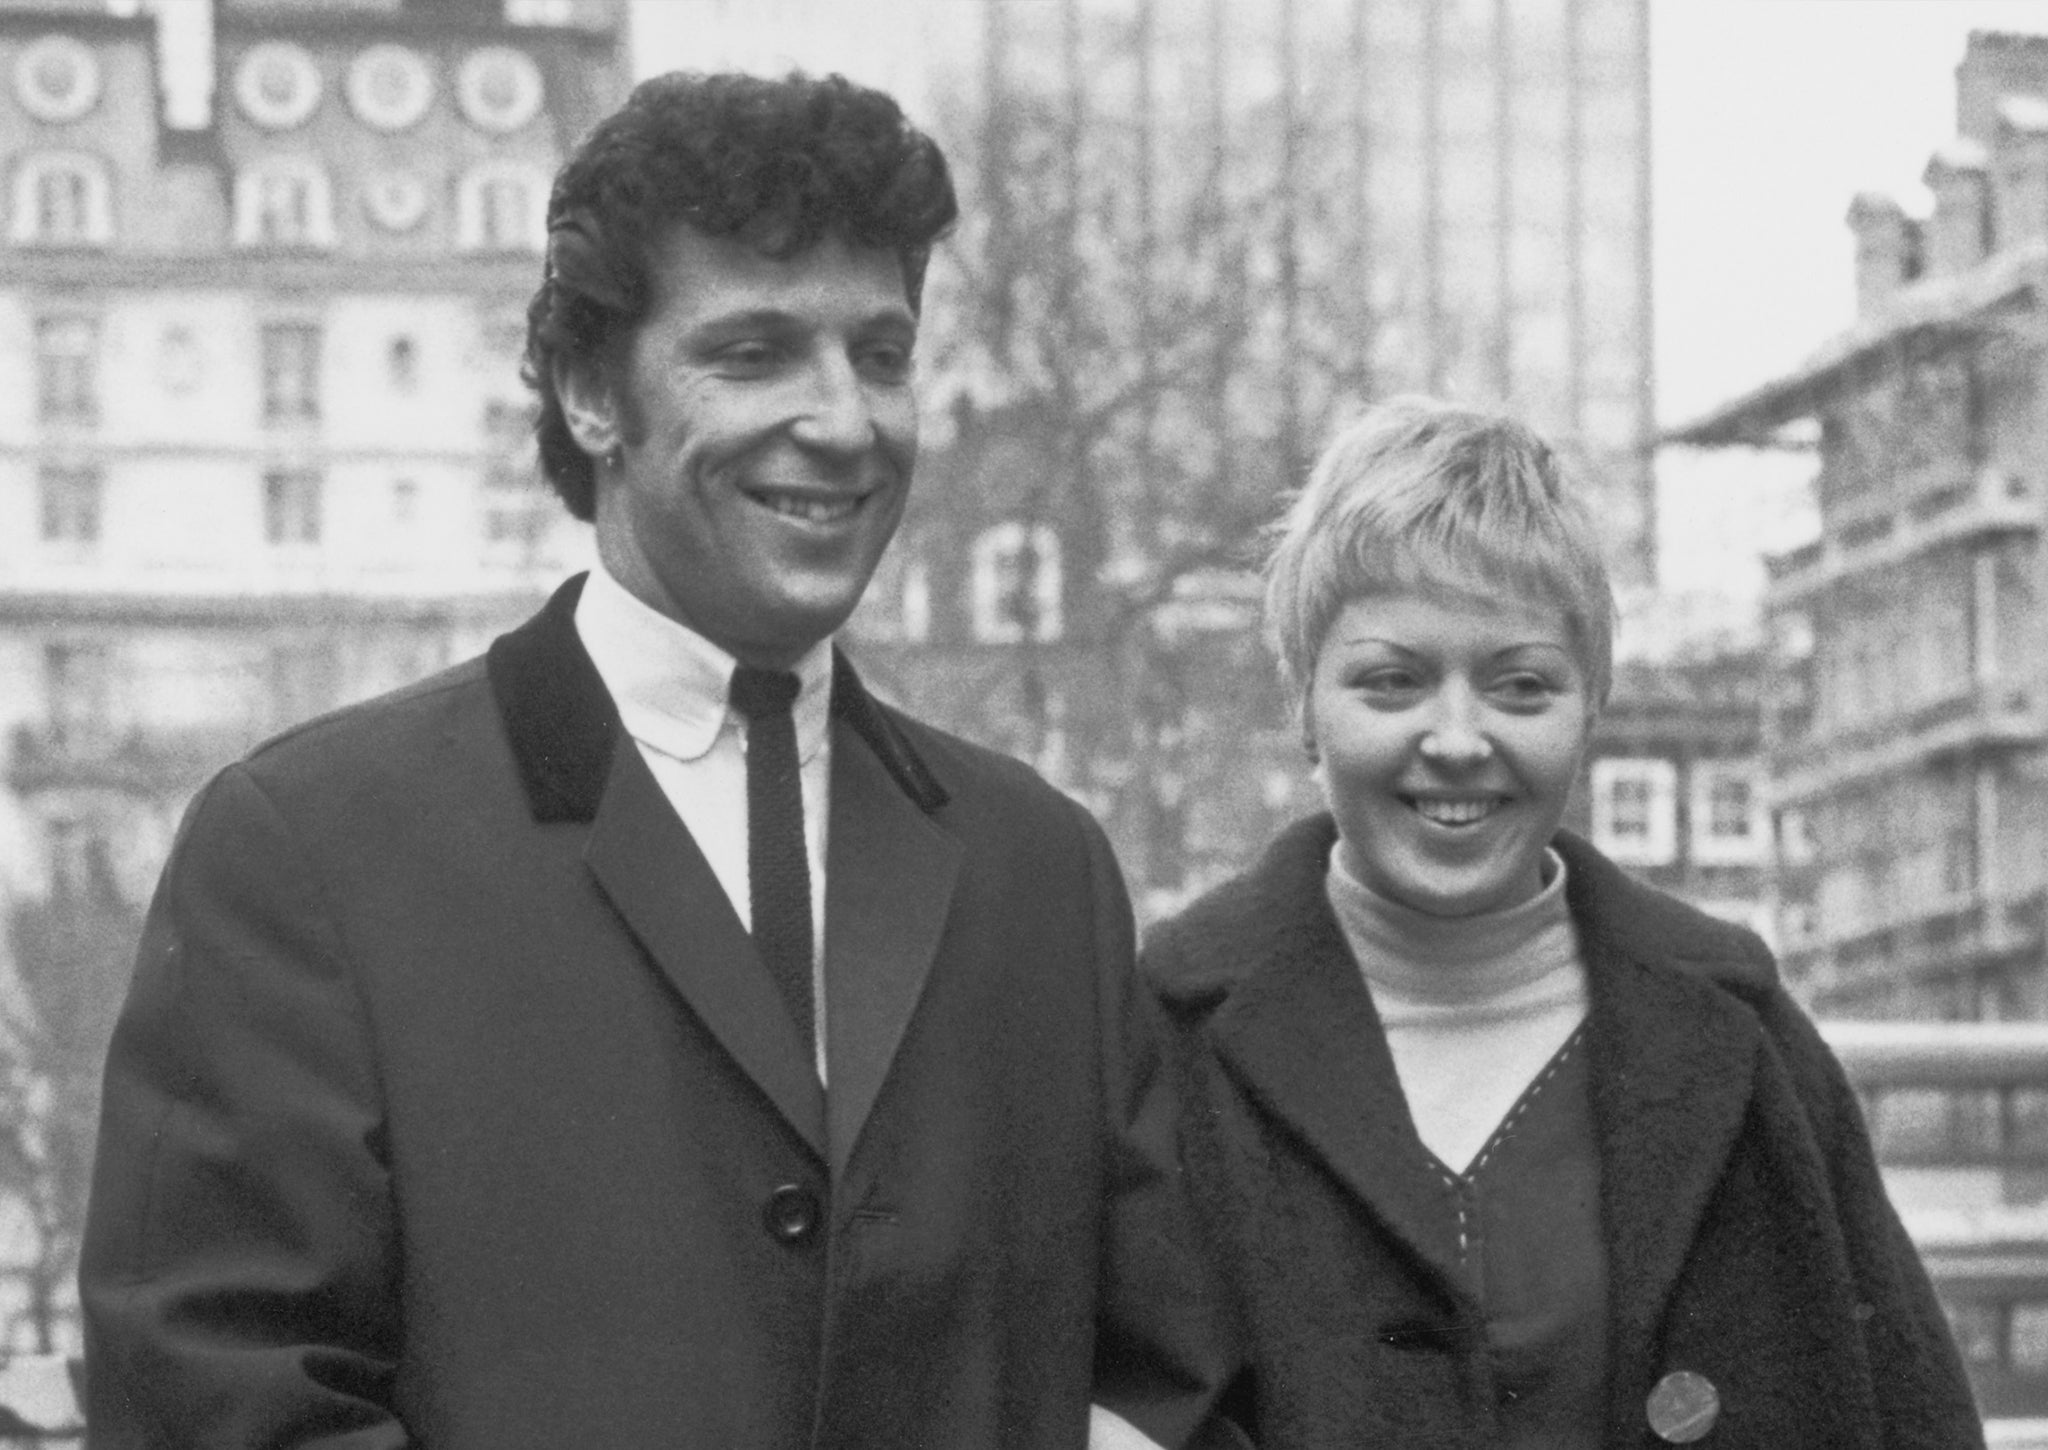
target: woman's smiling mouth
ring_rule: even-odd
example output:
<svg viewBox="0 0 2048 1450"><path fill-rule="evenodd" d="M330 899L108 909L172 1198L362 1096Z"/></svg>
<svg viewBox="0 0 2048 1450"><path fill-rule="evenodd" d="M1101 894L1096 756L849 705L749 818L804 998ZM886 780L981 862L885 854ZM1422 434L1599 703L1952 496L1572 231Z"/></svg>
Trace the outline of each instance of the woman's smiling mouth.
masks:
<svg viewBox="0 0 2048 1450"><path fill-rule="evenodd" d="M1433 824L1448 827L1470 827L1486 819L1507 802L1505 796L1490 795L1483 797L1450 798L1407 796L1400 797L1410 808Z"/></svg>

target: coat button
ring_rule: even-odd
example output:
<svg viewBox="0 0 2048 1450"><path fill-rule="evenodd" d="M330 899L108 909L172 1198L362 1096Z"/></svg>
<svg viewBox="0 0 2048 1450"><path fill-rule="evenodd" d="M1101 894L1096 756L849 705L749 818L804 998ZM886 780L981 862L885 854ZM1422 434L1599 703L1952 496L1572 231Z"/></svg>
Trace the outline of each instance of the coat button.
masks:
<svg viewBox="0 0 2048 1450"><path fill-rule="evenodd" d="M1659 1438L1669 1444L1689 1444L1703 1439L1713 1428L1720 1410L1719 1392L1709 1378L1694 1372L1681 1370L1666 1374L1653 1389L1645 1405L1649 1425Z"/></svg>
<svg viewBox="0 0 2048 1450"><path fill-rule="evenodd" d="M821 1217L820 1201L811 1190L797 1184L787 1184L777 1188L769 1195L764 1208L764 1223L770 1235L781 1242L794 1245L806 1241L816 1233Z"/></svg>

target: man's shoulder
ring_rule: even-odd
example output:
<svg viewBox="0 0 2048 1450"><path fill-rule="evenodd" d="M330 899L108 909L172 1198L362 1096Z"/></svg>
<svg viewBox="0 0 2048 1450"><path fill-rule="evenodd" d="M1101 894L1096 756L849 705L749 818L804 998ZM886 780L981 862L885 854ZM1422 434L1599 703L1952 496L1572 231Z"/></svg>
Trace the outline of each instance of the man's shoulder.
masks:
<svg viewBox="0 0 2048 1450"><path fill-rule="evenodd" d="M879 701L875 705L947 793L947 806L974 806L985 800L1034 805L1049 810L1087 814L1084 807L1044 778L1036 769L1017 758L975 742L911 714L897 706Z"/></svg>
<svg viewBox="0 0 2048 1450"><path fill-rule="evenodd" d="M314 785L323 781L352 782L413 770L450 749L475 749L480 727L496 731L497 710L481 656L463 661L410 684L297 723L255 746L240 764L262 783L273 786Z"/></svg>

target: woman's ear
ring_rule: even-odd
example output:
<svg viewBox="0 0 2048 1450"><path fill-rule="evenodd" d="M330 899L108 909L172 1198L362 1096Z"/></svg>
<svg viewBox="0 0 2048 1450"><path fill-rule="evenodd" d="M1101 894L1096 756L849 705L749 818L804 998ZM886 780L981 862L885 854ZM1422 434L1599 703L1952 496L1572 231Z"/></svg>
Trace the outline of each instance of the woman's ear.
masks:
<svg viewBox="0 0 2048 1450"><path fill-rule="evenodd" d="M566 426L579 448L595 460L602 460L612 455L622 442L617 399L608 367L600 358L590 357L572 359L557 357L552 364L552 379Z"/></svg>

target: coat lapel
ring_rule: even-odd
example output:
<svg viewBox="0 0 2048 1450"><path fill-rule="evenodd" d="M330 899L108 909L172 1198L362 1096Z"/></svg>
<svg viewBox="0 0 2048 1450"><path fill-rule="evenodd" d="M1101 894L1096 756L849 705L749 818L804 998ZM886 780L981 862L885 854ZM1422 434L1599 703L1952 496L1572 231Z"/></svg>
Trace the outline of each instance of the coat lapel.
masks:
<svg viewBox="0 0 2048 1450"><path fill-rule="evenodd" d="M1603 1221L1609 1259L1610 1341L1616 1394L1631 1394L1642 1360L1657 1342L1659 1323L1750 1107L1758 1062L1762 1028L1736 996L1701 979L1692 968L1711 972L1715 963L1682 960L1681 950L1698 943L1698 933L1681 924L1666 934L1661 920L1670 907L1577 843L1560 841L1571 874L1568 887L1589 973L1592 1000L1589 1033L1591 1104L1601 1155Z"/></svg>
<svg viewBox="0 0 2048 1450"><path fill-rule="evenodd" d="M1218 1055L1256 1101L1300 1138L1408 1250L1455 1291L1460 1282L1454 1222L1431 1194L1436 1167L1416 1132L1369 994L1324 893L1323 873L1334 830L1294 830L1281 837L1261 865L1259 887L1271 897L1269 909L1252 913L1246 923L1259 940L1210 942L1207 949L1259 967L1237 984L1216 1012L1211 1028Z"/></svg>
<svg viewBox="0 0 2048 1450"><path fill-rule="evenodd" d="M843 1172L876 1099L932 967L949 909L962 854L960 844L931 820L899 784L860 733L842 718L834 725L826 907L826 1015L830 1160L835 1176Z"/></svg>
<svg viewBox="0 0 2048 1450"><path fill-rule="evenodd" d="M834 762L827 889L827 1052L832 1080L830 1133L824 1088L748 935L711 869L635 749L626 748L615 708L574 627L583 576L564 583L536 618L492 643L486 667L534 818L538 823L590 823L585 861L612 906L679 994L807 1144L842 1169L881 1085L932 964L958 868L959 847L929 818L948 798L895 719L873 702L844 658L835 658L832 700Z"/></svg>
<svg viewBox="0 0 2048 1450"><path fill-rule="evenodd" d="M803 1139L824 1159L826 1142L824 1090L789 1013L714 872L661 791L637 749L618 749L586 850L586 862L611 903L682 998Z"/></svg>

